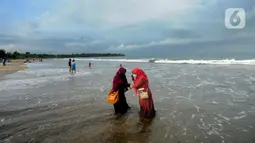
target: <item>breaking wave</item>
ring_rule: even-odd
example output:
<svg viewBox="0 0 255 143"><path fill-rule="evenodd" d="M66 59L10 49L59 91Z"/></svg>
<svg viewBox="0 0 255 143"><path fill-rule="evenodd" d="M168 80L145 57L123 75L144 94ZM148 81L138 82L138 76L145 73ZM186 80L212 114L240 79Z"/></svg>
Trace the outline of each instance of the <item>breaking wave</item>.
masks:
<svg viewBox="0 0 255 143"><path fill-rule="evenodd" d="M114 62L130 62L147 63L152 63L169 64L204 64L221 65L255 65L255 59L241 60L230 59L216 60L192 60L194 59L186 60L177 60L159 59L116 59L98 58L79 58L75 60L89 61ZM65 60L67 60L66 58Z"/></svg>

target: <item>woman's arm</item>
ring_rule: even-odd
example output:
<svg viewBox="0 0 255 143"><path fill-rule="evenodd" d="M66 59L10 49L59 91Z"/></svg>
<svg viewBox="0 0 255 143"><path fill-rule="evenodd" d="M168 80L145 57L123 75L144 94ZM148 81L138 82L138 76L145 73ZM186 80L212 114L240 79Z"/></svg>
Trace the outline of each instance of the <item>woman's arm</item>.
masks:
<svg viewBox="0 0 255 143"><path fill-rule="evenodd" d="M127 82L125 85L125 88L129 88L130 86L129 82L128 84Z"/></svg>
<svg viewBox="0 0 255 143"><path fill-rule="evenodd" d="M112 89L113 93L114 92L118 91L119 87L119 84L113 84Z"/></svg>
<svg viewBox="0 0 255 143"><path fill-rule="evenodd" d="M146 81L144 77L143 77L136 83L131 85L130 87L132 88L136 88L137 89L141 87L142 85L146 83Z"/></svg>

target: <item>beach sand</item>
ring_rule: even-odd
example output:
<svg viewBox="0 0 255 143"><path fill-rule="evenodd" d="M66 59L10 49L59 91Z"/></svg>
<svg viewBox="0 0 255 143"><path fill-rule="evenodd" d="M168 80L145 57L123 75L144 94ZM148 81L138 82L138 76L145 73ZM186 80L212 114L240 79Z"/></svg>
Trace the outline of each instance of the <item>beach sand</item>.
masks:
<svg viewBox="0 0 255 143"><path fill-rule="evenodd" d="M5 75L9 74L22 70L26 69L27 67L24 63L25 60L23 59L19 59L15 60L11 60L11 62L7 62L6 65L7 66L2 66L1 64L0 69L0 80L3 80L5 76Z"/></svg>

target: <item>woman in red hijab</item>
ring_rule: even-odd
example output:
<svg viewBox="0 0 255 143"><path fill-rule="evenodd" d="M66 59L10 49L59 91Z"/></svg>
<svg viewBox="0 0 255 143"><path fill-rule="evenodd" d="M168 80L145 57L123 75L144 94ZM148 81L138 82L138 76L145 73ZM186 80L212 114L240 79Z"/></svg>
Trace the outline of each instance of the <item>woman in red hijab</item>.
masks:
<svg viewBox="0 0 255 143"><path fill-rule="evenodd" d="M122 67L116 72L116 73L113 80L112 90L113 92L118 91L119 96L119 100L118 102L114 104L115 114L120 114L118 113L122 114L126 113L129 108L130 110L130 108L126 101L125 92L129 89L127 88L131 85L127 82L126 74L125 76L126 72L126 69Z"/></svg>
<svg viewBox="0 0 255 143"><path fill-rule="evenodd" d="M151 91L149 87L149 81L147 76L142 69L136 68L132 70L132 76L133 84L130 85L130 88L134 88L136 95L137 93L139 97L140 111L140 117L147 118L151 118L155 117L156 113L155 108L154 110L154 105Z"/></svg>

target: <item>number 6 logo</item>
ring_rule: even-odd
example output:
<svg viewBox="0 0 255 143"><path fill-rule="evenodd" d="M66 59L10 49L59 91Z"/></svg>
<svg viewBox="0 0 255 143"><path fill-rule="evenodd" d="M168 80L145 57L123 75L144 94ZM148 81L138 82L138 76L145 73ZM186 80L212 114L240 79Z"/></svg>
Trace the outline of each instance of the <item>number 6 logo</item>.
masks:
<svg viewBox="0 0 255 143"><path fill-rule="evenodd" d="M226 8L225 15L225 24L226 28L231 29L240 29L245 27L245 21L246 23L245 14L245 10L241 8L228 8L227 10Z"/></svg>

